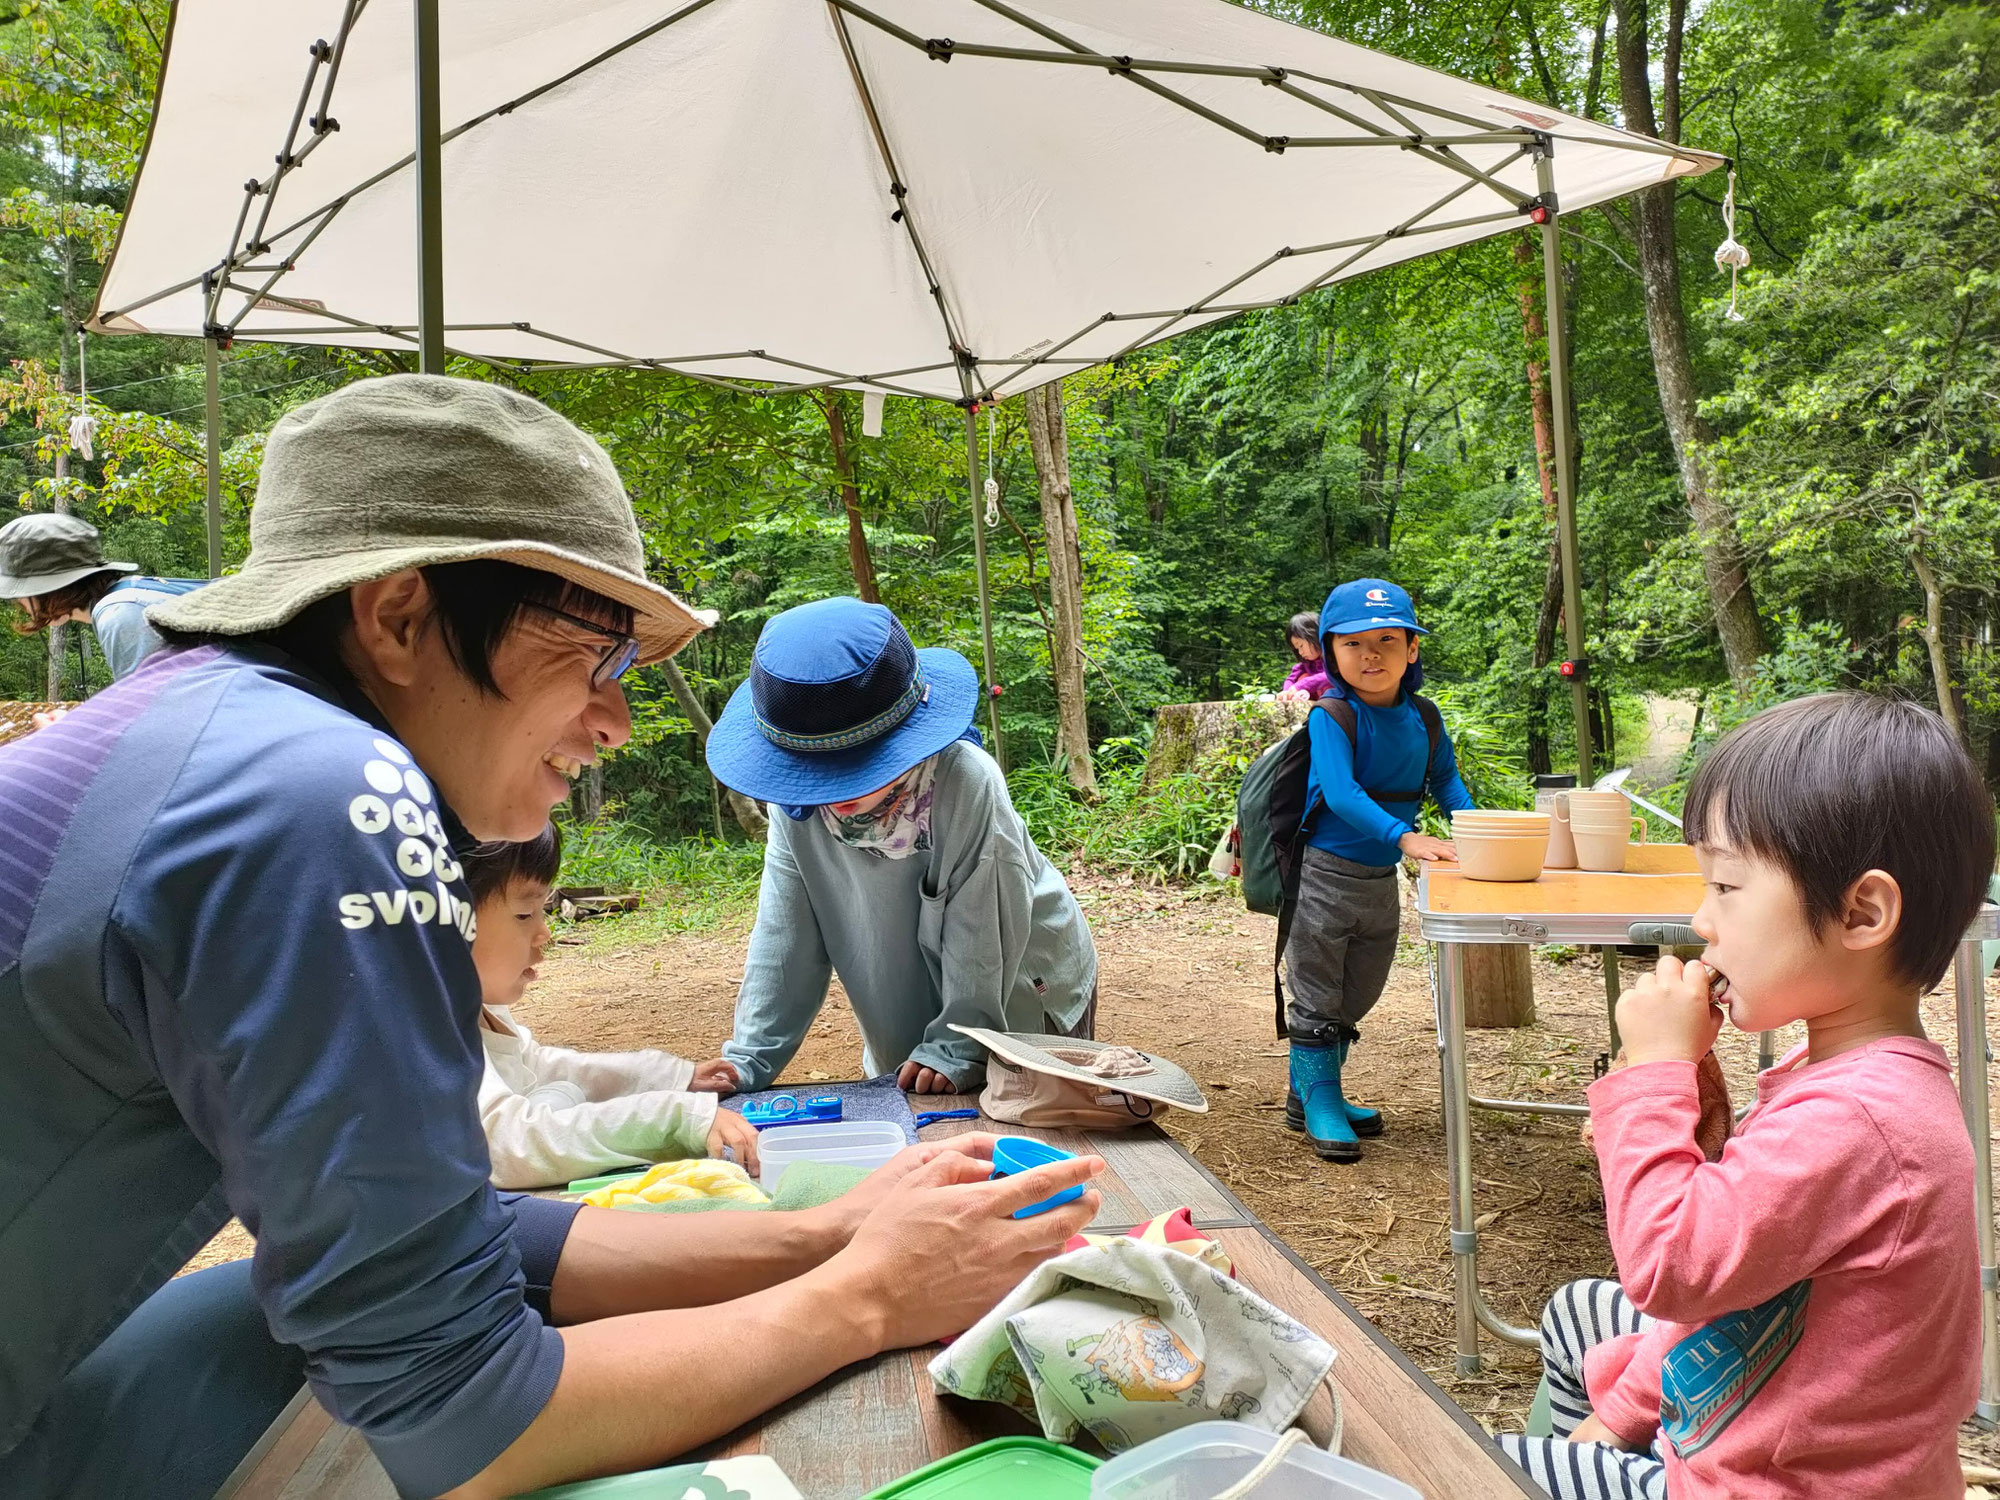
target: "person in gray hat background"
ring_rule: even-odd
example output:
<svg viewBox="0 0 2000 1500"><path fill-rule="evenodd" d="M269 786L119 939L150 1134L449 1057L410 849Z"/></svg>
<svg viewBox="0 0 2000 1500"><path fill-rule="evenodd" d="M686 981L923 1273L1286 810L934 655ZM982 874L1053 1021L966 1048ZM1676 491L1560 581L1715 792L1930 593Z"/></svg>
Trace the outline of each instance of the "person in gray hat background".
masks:
<svg viewBox="0 0 2000 1500"><path fill-rule="evenodd" d="M144 615L150 606L201 587L205 580L140 576L136 564L105 559L98 530L80 519L59 513L34 513L0 525L0 597L14 600L24 615L13 627L20 634L33 634L65 621L91 624L114 680L125 677L166 642Z"/></svg>
<svg viewBox="0 0 2000 1500"><path fill-rule="evenodd" d="M495 1193L476 1104L481 1065L473 909L459 857L477 842L532 837L580 769L631 732L620 676L673 653L707 623L650 579L632 507L604 450L568 421L517 391L430 375L360 381L287 413L269 434L243 570L151 608L150 621L174 645L52 726L0 749L0 800L9 834L0 870L0 1280L0 1494L206 1500L306 1379L324 1408L363 1432L401 1494L495 1496L658 1463L729 1430L852 1361L963 1330L1094 1215L1096 1194L1030 1219L1010 1215L1101 1170L1094 1157L990 1183L990 1136L912 1148L839 1201L799 1214L652 1217ZM254 1260L173 1276L233 1213L257 1240Z"/></svg>

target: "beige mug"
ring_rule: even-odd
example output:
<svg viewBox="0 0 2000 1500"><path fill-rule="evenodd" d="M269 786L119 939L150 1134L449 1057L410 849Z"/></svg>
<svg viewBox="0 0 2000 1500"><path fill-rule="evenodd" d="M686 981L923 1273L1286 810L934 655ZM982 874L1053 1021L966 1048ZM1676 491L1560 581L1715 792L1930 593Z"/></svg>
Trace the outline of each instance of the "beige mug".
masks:
<svg viewBox="0 0 2000 1500"><path fill-rule="evenodd" d="M1624 870L1631 845L1627 830L1595 831L1580 827L1573 827L1578 869L1593 872L1618 872Z"/></svg>

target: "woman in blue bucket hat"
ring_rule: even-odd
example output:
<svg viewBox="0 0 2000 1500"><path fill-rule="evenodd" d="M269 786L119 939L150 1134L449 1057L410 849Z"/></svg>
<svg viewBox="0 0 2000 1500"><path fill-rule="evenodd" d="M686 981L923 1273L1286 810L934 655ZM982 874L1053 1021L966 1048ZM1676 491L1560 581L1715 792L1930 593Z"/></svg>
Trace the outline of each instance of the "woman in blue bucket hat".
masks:
<svg viewBox="0 0 2000 1500"><path fill-rule="evenodd" d="M1031 840L996 762L981 749L972 725L979 697L978 675L951 649L916 649L900 621L884 606L834 597L789 609L767 622L755 649L750 677L735 693L707 741L707 764L725 786L783 809L770 831L758 908L731 1040L722 1051L747 1090L765 1087L791 1061L838 973L859 1022L870 1073L895 1069L903 1088L925 1092L970 1092L983 1081L986 1054L952 1025L1092 1037L1097 966L1088 926L1064 880Z"/></svg>

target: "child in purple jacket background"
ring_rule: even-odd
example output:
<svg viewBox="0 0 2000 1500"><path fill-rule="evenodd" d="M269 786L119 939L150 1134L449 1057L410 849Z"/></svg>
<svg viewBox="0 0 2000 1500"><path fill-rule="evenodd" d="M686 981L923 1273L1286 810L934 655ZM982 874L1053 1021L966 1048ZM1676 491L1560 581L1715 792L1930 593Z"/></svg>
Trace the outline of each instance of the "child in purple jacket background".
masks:
<svg viewBox="0 0 2000 1500"><path fill-rule="evenodd" d="M1286 638L1296 659L1279 692L1280 699L1301 698L1309 702L1328 691L1329 681L1318 638L1319 616L1311 612L1302 612L1289 619Z"/></svg>

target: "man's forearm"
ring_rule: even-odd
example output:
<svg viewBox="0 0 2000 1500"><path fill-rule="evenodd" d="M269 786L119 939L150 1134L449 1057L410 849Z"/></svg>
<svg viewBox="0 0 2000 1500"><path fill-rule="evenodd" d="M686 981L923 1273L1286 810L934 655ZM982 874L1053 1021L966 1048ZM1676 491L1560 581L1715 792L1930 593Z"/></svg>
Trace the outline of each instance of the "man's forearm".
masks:
<svg viewBox="0 0 2000 1500"><path fill-rule="evenodd" d="M792 1280L824 1262L846 1244L851 1230L833 1213L819 1209L796 1212L731 1212L672 1215L586 1208L578 1214L563 1249L552 1286L551 1307L557 1324L576 1324L654 1310L701 1307L726 1302Z"/></svg>
<svg viewBox="0 0 2000 1500"><path fill-rule="evenodd" d="M539 1416L487 1470L449 1495L451 1500L487 1500L556 1483L656 1466L736 1428L843 1367L880 1351L885 1335L869 1297L858 1295L834 1267L825 1267L787 1285L713 1307L609 1317L564 1331L565 1363L554 1394ZM716 1214L697 1218L742 1220L755 1216Z"/></svg>

